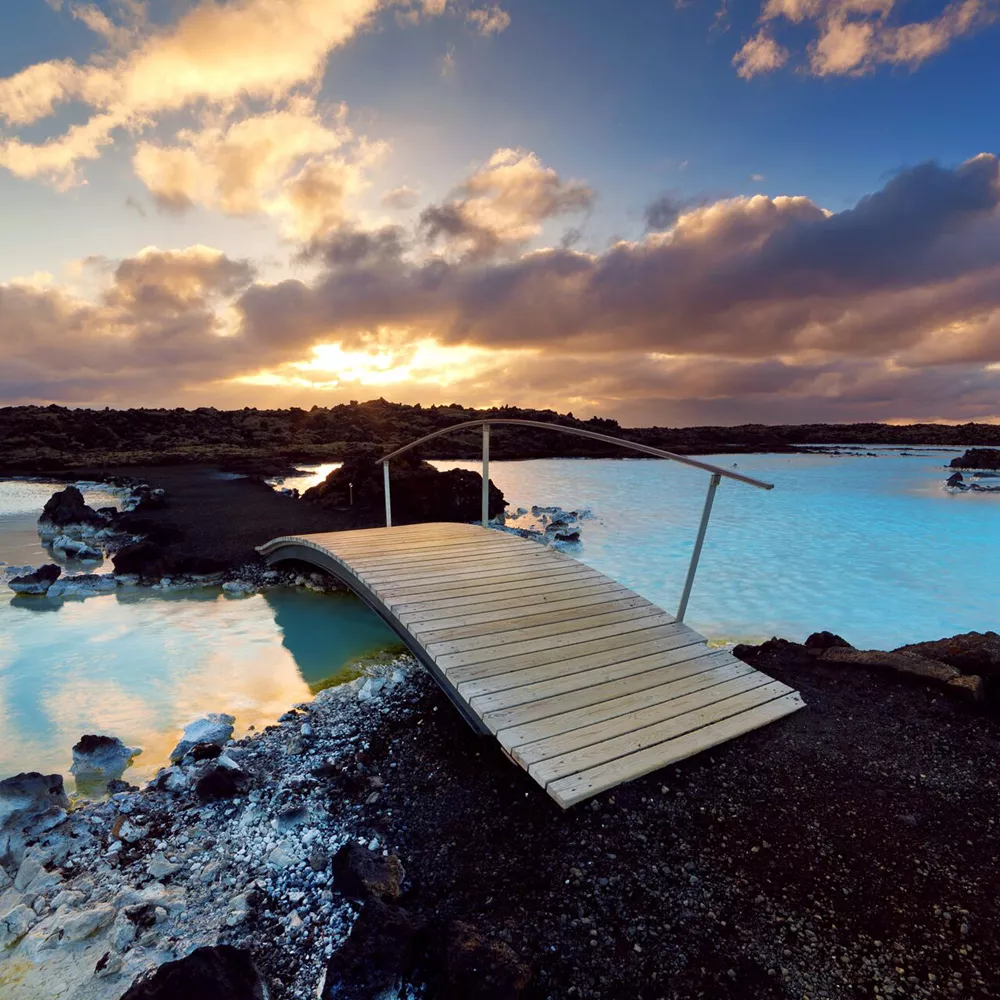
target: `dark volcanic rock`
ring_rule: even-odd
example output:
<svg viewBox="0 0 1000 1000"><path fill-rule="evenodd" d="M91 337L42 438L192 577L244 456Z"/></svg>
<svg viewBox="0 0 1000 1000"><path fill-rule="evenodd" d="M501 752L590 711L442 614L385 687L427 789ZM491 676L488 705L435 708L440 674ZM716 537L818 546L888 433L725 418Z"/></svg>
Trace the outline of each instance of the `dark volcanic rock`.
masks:
<svg viewBox="0 0 1000 1000"><path fill-rule="evenodd" d="M440 472L428 463L405 454L390 464L390 491L393 524L433 521L476 521L481 515L482 476L476 472L456 469ZM302 498L305 502L335 509L366 508L378 510L384 506L384 488L382 465L377 462L378 452L366 450L349 458L322 483L306 491ZM491 483L489 490L489 515L493 517L503 511L506 505L501 491Z"/></svg>
<svg viewBox="0 0 1000 1000"><path fill-rule="evenodd" d="M946 482L947 485L953 487L964 484L964 475L960 472L956 472L949 477Z"/></svg>
<svg viewBox="0 0 1000 1000"><path fill-rule="evenodd" d="M378 899L370 899L364 906L354 925L347 941L333 956L328 965L322 1000L371 1000L402 984L410 977L420 952L420 933L423 926L403 908L385 903Z"/></svg>
<svg viewBox="0 0 1000 1000"><path fill-rule="evenodd" d="M442 996L474 997L478 1000L518 1000L531 977L530 970L506 942L485 939L473 926L457 921L449 929L445 958L446 990L441 991Z"/></svg>
<svg viewBox="0 0 1000 1000"><path fill-rule="evenodd" d="M334 886L350 898L364 900L377 897L386 900L398 899L405 872L398 858L394 855L383 857L352 841L341 847L333 858Z"/></svg>
<svg viewBox="0 0 1000 1000"><path fill-rule="evenodd" d="M137 574L144 577L158 577L162 575L165 565L164 552L161 546L152 541L144 540L122 548L113 556L113 563L116 573L127 574Z"/></svg>
<svg viewBox="0 0 1000 1000"><path fill-rule="evenodd" d="M806 649L817 654L828 648L853 648L850 643L838 635L827 631L813 633L807 637L804 644Z"/></svg>
<svg viewBox="0 0 1000 1000"><path fill-rule="evenodd" d="M64 490L55 492L47 502L39 519L39 523L49 523L60 528L72 525L85 525L97 528L107 525L107 519L87 505L80 490L73 486L68 486Z"/></svg>
<svg viewBox="0 0 1000 1000"><path fill-rule="evenodd" d="M61 575L61 568L53 564L47 564L40 567L32 573L12 578L8 583L9 588L16 593L38 595L46 593L51 584Z"/></svg>
<svg viewBox="0 0 1000 1000"><path fill-rule="evenodd" d="M155 970L138 978L119 1000L266 1000L268 991L258 972L249 952L225 945L214 947L201 947L179 960L166 963Z"/></svg>
<svg viewBox="0 0 1000 1000"><path fill-rule="evenodd" d="M242 794L246 789L249 783L248 777L243 771L219 765L214 765L197 780L195 790L200 799L208 801L231 797Z"/></svg>
<svg viewBox="0 0 1000 1000"><path fill-rule="evenodd" d="M972 631L947 638L907 645L898 648L895 652L913 654L942 662L956 668L966 674L977 674L991 681L1000 682L1000 634L993 631L982 633Z"/></svg>
<svg viewBox="0 0 1000 1000"><path fill-rule="evenodd" d="M950 463L950 467L955 468L1000 470L1000 448L968 448L963 455L955 458Z"/></svg>

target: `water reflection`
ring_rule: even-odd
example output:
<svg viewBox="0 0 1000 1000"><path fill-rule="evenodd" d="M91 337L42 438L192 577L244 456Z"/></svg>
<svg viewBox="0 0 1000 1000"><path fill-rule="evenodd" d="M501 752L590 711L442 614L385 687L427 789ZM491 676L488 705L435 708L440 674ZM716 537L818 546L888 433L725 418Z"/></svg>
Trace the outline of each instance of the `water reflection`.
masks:
<svg viewBox="0 0 1000 1000"><path fill-rule="evenodd" d="M310 698L312 690L347 671L355 660L396 646L395 635L358 600L348 595L322 595L300 590L282 590L234 599L208 588L164 594L135 588L85 600L52 601L11 594L0 587L0 776L27 770L58 771L69 777L72 746L85 733L107 733L145 750L125 775L132 780L147 778L162 766L186 722L208 711L226 711L237 716L237 735L271 722L291 704Z"/></svg>

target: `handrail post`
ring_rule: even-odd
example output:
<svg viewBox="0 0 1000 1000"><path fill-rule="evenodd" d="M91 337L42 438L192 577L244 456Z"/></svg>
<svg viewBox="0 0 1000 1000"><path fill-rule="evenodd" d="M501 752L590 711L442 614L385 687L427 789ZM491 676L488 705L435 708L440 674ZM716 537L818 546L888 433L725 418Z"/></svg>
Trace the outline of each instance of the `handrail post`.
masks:
<svg viewBox="0 0 1000 1000"><path fill-rule="evenodd" d="M718 472L711 475L710 483L707 491L701 519L695 542L693 551L676 616L678 622L683 622L701 554L716 491L721 481L721 476Z"/></svg>
<svg viewBox="0 0 1000 1000"><path fill-rule="evenodd" d="M386 522L386 527L392 527L390 491L389 466L389 461L383 461L384 485L385 508Z"/></svg>
<svg viewBox="0 0 1000 1000"><path fill-rule="evenodd" d="M482 427L482 490L481 521L484 528L488 527L489 515L489 461L490 427L489 423L484 423Z"/></svg>

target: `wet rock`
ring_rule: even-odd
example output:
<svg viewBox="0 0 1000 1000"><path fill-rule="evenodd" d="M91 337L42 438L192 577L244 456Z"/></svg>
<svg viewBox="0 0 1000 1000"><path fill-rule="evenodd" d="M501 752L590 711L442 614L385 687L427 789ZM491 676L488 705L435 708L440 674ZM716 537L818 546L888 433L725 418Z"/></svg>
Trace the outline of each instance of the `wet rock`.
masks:
<svg viewBox="0 0 1000 1000"><path fill-rule="evenodd" d="M38 522L40 532L44 535L65 533L66 529L84 529L99 530L107 525L107 519L88 506L85 502L82 494L76 486L68 486L62 491L55 492L46 503Z"/></svg>
<svg viewBox="0 0 1000 1000"><path fill-rule="evenodd" d="M142 747L127 747L119 738L102 735L88 734L83 736L72 749L73 763L70 770L76 779L78 790L83 791L89 789L106 788L108 781L120 779L135 757L142 753Z"/></svg>
<svg viewBox="0 0 1000 1000"><path fill-rule="evenodd" d="M12 578L7 582L10 589L16 593L31 595L41 595L46 594L50 587L58 578L61 574L61 568L53 564L47 564L28 574Z"/></svg>
<svg viewBox="0 0 1000 1000"><path fill-rule="evenodd" d="M198 744L211 744L222 747L232 736L235 720L232 715L221 713L210 713L205 716L188 724L185 728L182 739L170 754L170 760L176 762L180 760Z"/></svg>
<svg viewBox="0 0 1000 1000"><path fill-rule="evenodd" d="M412 972L419 952L419 938L422 927L405 909L371 898L364 906L353 927L347 941L332 957L327 968L322 1000L366 1000L391 994L392 990L400 990Z"/></svg>
<svg viewBox="0 0 1000 1000"><path fill-rule="evenodd" d="M0 864L10 869L21 864L26 844L64 821L69 804L64 788L62 776L57 774L45 775L35 772L20 774L0 781Z"/></svg>
<svg viewBox="0 0 1000 1000"><path fill-rule="evenodd" d="M946 485L950 487L956 487L964 484L964 475L960 472L955 472L946 480Z"/></svg>
<svg viewBox="0 0 1000 1000"><path fill-rule="evenodd" d="M117 581L110 575L82 574L63 578L56 581L48 588L47 596L51 598L87 597L114 592L117 588Z"/></svg>
<svg viewBox="0 0 1000 1000"><path fill-rule="evenodd" d="M807 650L817 655L824 650L831 648L843 648L852 649L852 645L840 636L834 633L828 631L814 632L806 638L804 645Z"/></svg>
<svg viewBox="0 0 1000 1000"><path fill-rule="evenodd" d="M354 842L349 842L339 849L333 859L334 886L349 897L362 900L377 898L388 900L398 899L405 874L402 864L395 855L383 857Z"/></svg>
<svg viewBox="0 0 1000 1000"><path fill-rule="evenodd" d="M971 448L965 451L963 455L952 459L949 464L951 468L981 469L1000 470L1000 449L994 448Z"/></svg>
<svg viewBox="0 0 1000 1000"><path fill-rule="evenodd" d="M445 956L446 995L458 997L475 997L479 1000L518 1000L531 977L530 969L505 942L486 939L474 928L465 923L455 922L449 930Z"/></svg>
<svg viewBox="0 0 1000 1000"><path fill-rule="evenodd" d="M225 945L214 947L203 947L176 961L166 963L151 973L140 975L120 1000L226 1000L266 1000L269 992L248 951Z"/></svg>

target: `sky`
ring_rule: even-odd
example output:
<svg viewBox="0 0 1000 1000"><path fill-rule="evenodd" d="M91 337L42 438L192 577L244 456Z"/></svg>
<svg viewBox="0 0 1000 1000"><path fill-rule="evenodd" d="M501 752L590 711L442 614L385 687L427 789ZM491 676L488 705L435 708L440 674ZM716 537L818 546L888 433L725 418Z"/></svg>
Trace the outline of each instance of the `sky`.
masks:
<svg viewBox="0 0 1000 1000"><path fill-rule="evenodd" d="M404 402L531 406L620 419L626 425L1000 420L1000 0L177 0L20 0L5 7L0 42L0 405L307 407L382 396Z"/></svg>

